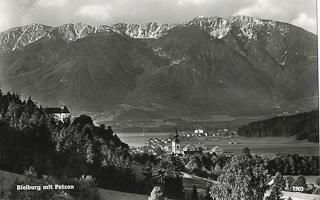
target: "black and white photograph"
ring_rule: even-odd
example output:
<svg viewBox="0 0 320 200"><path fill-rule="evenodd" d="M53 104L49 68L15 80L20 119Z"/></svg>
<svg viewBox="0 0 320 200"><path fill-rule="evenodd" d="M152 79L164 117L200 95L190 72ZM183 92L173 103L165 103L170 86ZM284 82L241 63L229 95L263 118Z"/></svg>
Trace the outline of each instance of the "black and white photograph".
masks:
<svg viewBox="0 0 320 200"><path fill-rule="evenodd" d="M318 13L318 0L0 0L0 199L7 200L320 200L319 131Z"/></svg>

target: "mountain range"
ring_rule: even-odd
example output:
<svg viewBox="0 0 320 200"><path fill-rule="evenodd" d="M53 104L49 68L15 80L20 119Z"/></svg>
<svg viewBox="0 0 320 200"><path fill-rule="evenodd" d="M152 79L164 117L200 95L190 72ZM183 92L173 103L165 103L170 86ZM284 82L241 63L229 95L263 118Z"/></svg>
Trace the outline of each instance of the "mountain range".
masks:
<svg viewBox="0 0 320 200"><path fill-rule="evenodd" d="M168 24L148 23L139 25L122 23L95 27L79 23L53 27L37 24L13 28L0 33L0 88L5 91L17 92L26 97L30 95L38 102L46 106L55 106L65 104L73 111L102 111L125 105L147 109L157 112L162 109L172 113L225 114L236 112L267 112L276 109L283 111L307 110L318 108L317 36L298 27L286 23L244 16L235 16L227 19L216 17L197 17L188 22L180 24Z"/></svg>

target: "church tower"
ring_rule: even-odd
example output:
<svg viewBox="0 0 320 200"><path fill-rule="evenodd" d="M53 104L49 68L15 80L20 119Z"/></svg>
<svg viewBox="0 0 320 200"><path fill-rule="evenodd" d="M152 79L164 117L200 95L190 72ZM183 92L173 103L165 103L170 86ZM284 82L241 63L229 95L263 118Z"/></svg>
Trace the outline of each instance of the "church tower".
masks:
<svg viewBox="0 0 320 200"><path fill-rule="evenodd" d="M172 143L172 152L175 154L179 154L181 153L181 149L180 138L178 134L177 127L175 127L175 131L176 131L175 135L173 136Z"/></svg>

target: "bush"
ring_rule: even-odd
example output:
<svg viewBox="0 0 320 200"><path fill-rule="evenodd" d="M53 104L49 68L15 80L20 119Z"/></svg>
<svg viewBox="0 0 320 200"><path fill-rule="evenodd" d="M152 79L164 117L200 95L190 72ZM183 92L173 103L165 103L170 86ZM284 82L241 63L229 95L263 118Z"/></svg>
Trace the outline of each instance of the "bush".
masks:
<svg viewBox="0 0 320 200"><path fill-rule="evenodd" d="M307 188L306 179L304 176L301 175L299 176L298 177L294 183L294 186L300 187Z"/></svg>
<svg viewBox="0 0 320 200"><path fill-rule="evenodd" d="M317 194L320 195L320 188L316 188L313 192L313 194Z"/></svg>
<svg viewBox="0 0 320 200"><path fill-rule="evenodd" d="M151 195L150 198L150 200L166 200L168 199L164 196L162 191L160 187L159 186L155 186L157 187L154 187L150 195Z"/></svg>
<svg viewBox="0 0 320 200"><path fill-rule="evenodd" d="M320 177L315 181L317 182L315 182L317 186L320 186Z"/></svg>

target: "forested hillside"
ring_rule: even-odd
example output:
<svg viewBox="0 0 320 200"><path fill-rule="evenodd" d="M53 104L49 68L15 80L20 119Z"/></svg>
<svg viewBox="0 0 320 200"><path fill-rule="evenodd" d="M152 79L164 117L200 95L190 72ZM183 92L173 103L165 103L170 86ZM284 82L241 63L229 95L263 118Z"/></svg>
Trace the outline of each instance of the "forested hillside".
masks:
<svg viewBox="0 0 320 200"><path fill-rule="evenodd" d="M306 139L311 142L319 142L319 110L288 116L275 117L270 119L260 121L252 122L247 125L243 126L238 129L238 134L242 136L251 137L267 137L282 136L287 137L295 135L297 140L301 140Z"/></svg>
<svg viewBox="0 0 320 200"><path fill-rule="evenodd" d="M45 114L44 109L36 104L30 97L27 101L20 100L19 95L10 93L4 94L0 91L0 159L0 169L6 171L22 174L27 171L33 170L40 182L43 175L49 175L59 182L66 183L75 182L71 180L80 180L81 177L89 175L93 177L95 184L102 188L133 192L138 185L132 171L129 155L127 150L128 146L120 140L110 127L107 129L103 126L98 127L93 124L91 117L84 115L78 117L66 118L63 122L56 119L53 116ZM82 199L78 197L75 199Z"/></svg>

